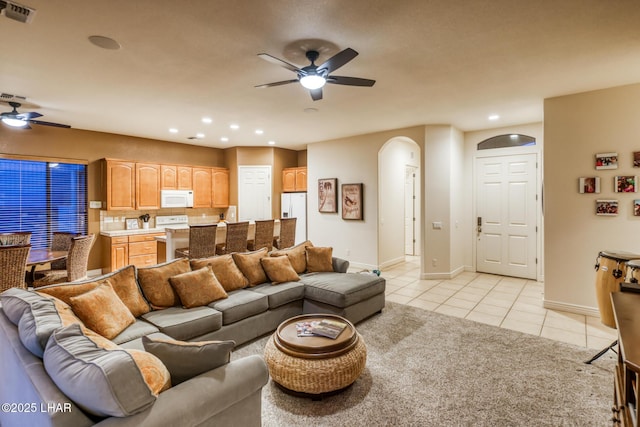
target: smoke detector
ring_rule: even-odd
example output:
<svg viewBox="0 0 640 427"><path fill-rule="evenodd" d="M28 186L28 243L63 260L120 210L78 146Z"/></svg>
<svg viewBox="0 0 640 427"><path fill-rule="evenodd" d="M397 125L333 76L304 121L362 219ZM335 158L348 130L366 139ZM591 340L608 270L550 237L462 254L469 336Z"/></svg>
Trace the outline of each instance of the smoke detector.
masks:
<svg viewBox="0 0 640 427"><path fill-rule="evenodd" d="M8 18L24 23L31 23L36 13L36 10L30 7L22 5L13 1L4 0L0 0L0 14Z"/></svg>

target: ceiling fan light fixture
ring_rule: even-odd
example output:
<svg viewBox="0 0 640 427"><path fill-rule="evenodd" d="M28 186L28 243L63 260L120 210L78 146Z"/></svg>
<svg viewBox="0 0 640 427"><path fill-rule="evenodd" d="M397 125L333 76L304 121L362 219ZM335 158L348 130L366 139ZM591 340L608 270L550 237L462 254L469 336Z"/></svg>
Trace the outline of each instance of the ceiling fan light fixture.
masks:
<svg viewBox="0 0 640 427"><path fill-rule="evenodd" d="M300 82L302 86L310 90L320 89L324 86L326 82L325 78L319 75L315 74L309 74L300 78Z"/></svg>
<svg viewBox="0 0 640 427"><path fill-rule="evenodd" d="M3 123L9 126L14 127L22 128L27 126L28 122L26 120L22 120L17 118L7 117L3 117L2 120Z"/></svg>

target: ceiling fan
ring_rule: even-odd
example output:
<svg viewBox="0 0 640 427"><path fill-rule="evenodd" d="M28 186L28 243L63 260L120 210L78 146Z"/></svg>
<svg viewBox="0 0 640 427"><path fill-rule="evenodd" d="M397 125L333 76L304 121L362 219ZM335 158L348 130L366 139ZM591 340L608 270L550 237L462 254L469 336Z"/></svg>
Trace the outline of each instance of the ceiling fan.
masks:
<svg viewBox="0 0 640 427"><path fill-rule="evenodd" d="M297 78L289 80L255 86L259 88L278 86L286 84L299 82L304 87L310 90L311 98L315 101L322 99L322 88L326 83L343 85L371 87L375 84L375 80L352 77L336 76L331 75L331 73L355 58L359 54L354 49L347 48L330 58L321 65L315 65L315 61L319 58L319 53L314 50L306 51L306 57L312 64L301 68L265 53L258 54L259 57L267 61L283 67L297 74Z"/></svg>
<svg viewBox="0 0 640 427"><path fill-rule="evenodd" d="M17 109L22 105L17 102L9 102L8 104L14 109L10 112L6 112L0 113L0 120L9 126L30 129L29 123L41 125L65 128L70 128L71 126L63 124L49 122L37 120L33 120L43 115L36 112L18 113Z"/></svg>

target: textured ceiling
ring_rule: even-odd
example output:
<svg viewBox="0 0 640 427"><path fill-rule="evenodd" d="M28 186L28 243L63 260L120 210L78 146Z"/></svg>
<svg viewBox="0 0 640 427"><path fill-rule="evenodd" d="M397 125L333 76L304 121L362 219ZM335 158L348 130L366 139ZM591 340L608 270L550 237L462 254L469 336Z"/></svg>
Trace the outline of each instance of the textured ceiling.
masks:
<svg viewBox="0 0 640 427"><path fill-rule="evenodd" d="M638 82L640 78L640 3L636 0L449 0L245 0L241 1L91 0L19 0L37 11L30 25L0 17L0 92L25 96L30 105L19 110L43 113L42 120L68 124L76 128L218 147L243 145L260 146L271 140L281 147L300 149L311 142L421 124L451 124L465 131L543 120L543 98ZM257 90L254 85L295 78L292 72L260 59L256 54L265 52L301 66L308 65L303 52L310 47L321 50L320 62L348 46L361 54L334 74L374 79L378 82L372 88L326 85L323 100L314 102L299 83ZM110 36L123 46L118 50L99 49L87 40L90 35ZM207 136L197 141L186 139L200 132ZM500 114L497 122L487 121L489 114ZM211 125L200 122L204 115L213 119ZM240 124L240 130L229 130L230 123ZM168 133L170 126L180 130L176 135ZM222 135L231 138L227 143L219 142ZM265 130L263 136L253 133L258 128ZM10 111L8 106L0 105L0 111Z"/></svg>

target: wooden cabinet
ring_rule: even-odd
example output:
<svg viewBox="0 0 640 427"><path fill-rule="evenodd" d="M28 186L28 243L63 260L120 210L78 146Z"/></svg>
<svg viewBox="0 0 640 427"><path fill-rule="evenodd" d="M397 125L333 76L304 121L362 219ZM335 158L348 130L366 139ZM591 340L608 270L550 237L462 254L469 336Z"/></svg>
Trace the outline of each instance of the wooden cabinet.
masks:
<svg viewBox="0 0 640 427"><path fill-rule="evenodd" d="M229 207L229 170L225 168L212 168L212 207Z"/></svg>
<svg viewBox="0 0 640 427"><path fill-rule="evenodd" d="M145 209L160 209L160 165L156 164L140 163L135 163L136 177L136 190L135 194L136 204L136 209L140 210Z"/></svg>
<svg viewBox="0 0 640 427"><path fill-rule="evenodd" d="M192 167L188 166L165 165L161 165L161 190L193 190L192 177Z"/></svg>
<svg viewBox="0 0 640 427"><path fill-rule="evenodd" d="M107 210L135 210L135 181L136 175L135 162L105 159L106 179L106 194Z"/></svg>
<svg viewBox="0 0 640 427"><path fill-rule="evenodd" d="M125 236L109 237L104 238L103 254L109 253L111 257L105 260L106 272L114 271L119 269L128 265L135 265L138 267L150 266L158 263L157 256L157 243L154 237L165 235L162 233L150 233Z"/></svg>
<svg viewBox="0 0 640 427"><path fill-rule="evenodd" d="M194 208L207 208L212 206L212 169L203 167L193 167L192 170L194 198Z"/></svg>
<svg viewBox="0 0 640 427"><path fill-rule="evenodd" d="M283 169L282 174L282 192L302 192L307 191L307 167L297 167L295 168L287 168Z"/></svg>

